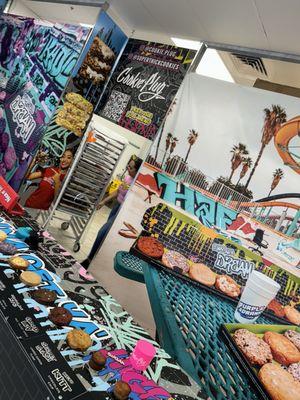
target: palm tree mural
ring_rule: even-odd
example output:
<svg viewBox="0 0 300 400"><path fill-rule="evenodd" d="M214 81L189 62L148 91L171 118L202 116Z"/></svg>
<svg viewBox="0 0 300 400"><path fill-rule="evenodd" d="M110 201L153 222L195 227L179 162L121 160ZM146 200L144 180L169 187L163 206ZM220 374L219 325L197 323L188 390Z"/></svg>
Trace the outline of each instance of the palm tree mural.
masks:
<svg viewBox="0 0 300 400"><path fill-rule="evenodd" d="M163 157L162 164L161 164L163 168L164 161L167 153L167 152L170 147L171 143L173 139L173 137L172 133L168 133L166 138L165 147L165 152Z"/></svg>
<svg viewBox="0 0 300 400"><path fill-rule="evenodd" d="M275 170L273 174L273 180L271 186L270 193L269 191L268 197L269 197L272 191L276 188L279 183L283 178L284 176L284 171L283 173L282 169L279 168Z"/></svg>
<svg viewBox="0 0 300 400"><path fill-rule="evenodd" d="M189 156L192 146L194 145L197 140L199 134L193 129L192 128L189 132L188 140L189 146L189 148L186 155L184 162L187 162L187 160Z"/></svg>
<svg viewBox="0 0 300 400"><path fill-rule="evenodd" d="M172 153L173 153L178 141L178 138L174 137L171 138L170 153L170 157Z"/></svg>
<svg viewBox="0 0 300 400"><path fill-rule="evenodd" d="M239 178L236 184L237 186L244 177L247 173L248 171L252 166L253 162L251 158L252 157L244 157L242 160L242 170L241 170Z"/></svg>
<svg viewBox="0 0 300 400"><path fill-rule="evenodd" d="M234 173L236 170L241 164L245 155L248 155L249 153L245 145L241 143L238 143L238 145L234 145L231 151L232 155L231 162L231 173L229 177L229 181L231 181Z"/></svg>
<svg viewBox="0 0 300 400"><path fill-rule="evenodd" d="M169 115L173 112L174 108L177 103L177 99L175 98L173 102L169 108L164 120L160 129L158 140L156 148L155 157L154 156L155 161L157 161L158 153L160 146L163 133L165 125L166 120ZM163 165L163 162L162 163Z"/></svg>
<svg viewBox="0 0 300 400"><path fill-rule="evenodd" d="M270 110L269 108L264 108L264 124L262 129L261 146L259 153L245 186L247 188L250 182L259 163L265 148L276 135L281 126L286 120L287 116L285 110L281 106L277 105L272 105Z"/></svg>

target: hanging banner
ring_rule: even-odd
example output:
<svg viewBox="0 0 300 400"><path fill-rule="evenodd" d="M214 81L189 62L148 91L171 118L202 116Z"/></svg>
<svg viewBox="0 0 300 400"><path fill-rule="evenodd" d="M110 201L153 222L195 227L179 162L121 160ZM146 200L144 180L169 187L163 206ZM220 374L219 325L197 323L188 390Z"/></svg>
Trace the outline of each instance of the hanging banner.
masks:
<svg viewBox="0 0 300 400"><path fill-rule="evenodd" d="M0 18L0 111L1 115L0 124L1 143L0 164L0 173L14 189L18 190L30 162L35 153L62 93L75 66L88 34L88 29L79 26L41 21L29 18L5 15Z"/></svg>
<svg viewBox="0 0 300 400"><path fill-rule="evenodd" d="M151 140L153 140L164 118L195 55L195 51L162 44L142 41L134 39L130 39L122 55L115 71L104 94L101 110L99 115L131 131Z"/></svg>

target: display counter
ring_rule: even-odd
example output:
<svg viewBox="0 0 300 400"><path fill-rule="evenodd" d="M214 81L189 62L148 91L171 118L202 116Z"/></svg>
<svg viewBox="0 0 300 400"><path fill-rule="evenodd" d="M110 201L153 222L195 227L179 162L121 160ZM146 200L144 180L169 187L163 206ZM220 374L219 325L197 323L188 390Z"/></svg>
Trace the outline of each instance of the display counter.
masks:
<svg viewBox="0 0 300 400"><path fill-rule="evenodd" d="M43 305L35 300L33 294L37 287L28 286L20 276L23 272L15 270L9 263L10 256L0 255L0 277L1 359L1 398L18 400L37 399L107 399L114 398L112 393L116 382L120 380L127 382L132 390L129 399L203 399L208 398L197 384L188 376L164 350L160 348L121 306L95 281L88 281L79 275L80 266L68 252L63 248L46 232L42 232L44 240L37 251L33 251L15 236L15 228L19 226L31 226L34 230L38 230L37 224L28 216L10 218L6 215L1 213L0 230L7 234L6 242L18 248L17 253L30 264L26 272L32 272L40 277L41 281L38 287L56 292L57 298L54 305L66 308L72 315L72 319L68 326L57 326L49 320L49 313L53 307ZM153 343L157 350L155 357L146 371L141 373L130 366L128 359L137 342L141 338ZM92 345L86 350L75 350L69 346L68 333L75 329L81 329L89 335ZM106 357L106 362L101 371L96 371L89 366L92 353L101 350Z"/></svg>

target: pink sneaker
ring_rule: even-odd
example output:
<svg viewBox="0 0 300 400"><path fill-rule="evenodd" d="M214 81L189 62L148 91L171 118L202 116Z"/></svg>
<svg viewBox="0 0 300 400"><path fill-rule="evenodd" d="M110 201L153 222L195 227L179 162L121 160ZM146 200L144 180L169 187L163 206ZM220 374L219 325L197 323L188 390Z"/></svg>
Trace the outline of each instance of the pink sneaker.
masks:
<svg viewBox="0 0 300 400"><path fill-rule="evenodd" d="M95 281L95 278L90 274L88 272L85 268L81 267L80 267L79 271L79 275L85 279L89 281Z"/></svg>

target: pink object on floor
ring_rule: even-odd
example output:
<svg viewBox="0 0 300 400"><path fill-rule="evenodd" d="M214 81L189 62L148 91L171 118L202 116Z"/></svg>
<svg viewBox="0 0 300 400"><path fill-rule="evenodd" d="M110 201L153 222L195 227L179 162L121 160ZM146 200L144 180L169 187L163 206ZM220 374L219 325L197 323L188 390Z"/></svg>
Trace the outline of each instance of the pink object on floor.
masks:
<svg viewBox="0 0 300 400"><path fill-rule="evenodd" d="M155 348L152 344L145 340L141 339L137 343L130 357L130 361L133 368L139 371L143 371L147 369L150 364L156 353L156 349Z"/></svg>
<svg viewBox="0 0 300 400"><path fill-rule="evenodd" d="M85 268L81 267L80 267L79 271L79 275L87 280L91 281L95 281L95 278L90 274L88 272Z"/></svg>

